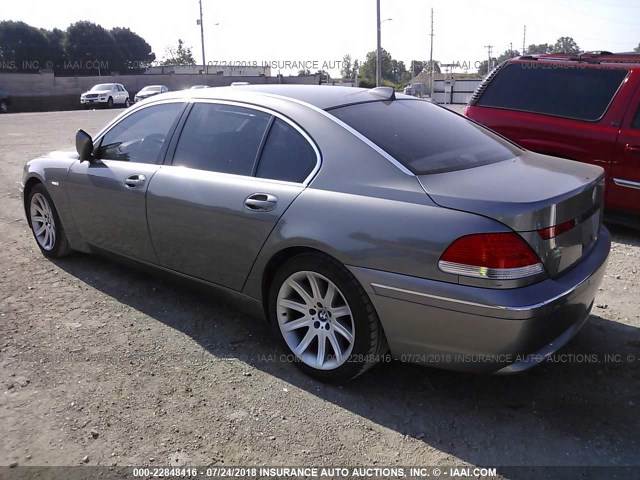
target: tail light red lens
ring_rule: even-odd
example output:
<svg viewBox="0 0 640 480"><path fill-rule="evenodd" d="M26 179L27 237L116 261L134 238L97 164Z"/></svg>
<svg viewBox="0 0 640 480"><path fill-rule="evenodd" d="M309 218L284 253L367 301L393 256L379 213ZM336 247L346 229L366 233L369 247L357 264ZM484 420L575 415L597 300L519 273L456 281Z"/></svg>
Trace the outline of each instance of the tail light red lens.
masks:
<svg viewBox="0 0 640 480"><path fill-rule="evenodd" d="M539 236L544 240L548 240L568 231L574 228L577 223L575 219L574 220L570 220L557 225L539 230L538 231Z"/></svg>
<svg viewBox="0 0 640 480"><path fill-rule="evenodd" d="M540 258L526 242L516 233L490 233L467 235L456 240L445 250L438 263L439 267L443 272L466 276L500 280L517 279L539 274L544 271Z"/></svg>

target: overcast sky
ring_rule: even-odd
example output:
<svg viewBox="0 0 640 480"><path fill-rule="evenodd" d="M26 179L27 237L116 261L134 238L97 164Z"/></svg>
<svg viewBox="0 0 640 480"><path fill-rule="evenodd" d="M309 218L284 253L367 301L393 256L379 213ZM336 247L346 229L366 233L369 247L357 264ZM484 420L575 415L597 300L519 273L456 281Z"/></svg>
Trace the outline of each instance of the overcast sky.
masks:
<svg viewBox="0 0 640 480"><path fill-rule="evenodd" d="M509 48L511 41L514 49L522 50L523 28L527 26L526 44L553 43L559 36L572 36L583 50L631 51L640 41L640 2L636 0L544 0L529 1L495 0L488 2L465 0L400 1L381 0L382 19L392 18L382 26L382 44L397 60L403 60L408 67L411 59L429 59L430 8L435 12L434 58L444 63L468 62L472 64L487 57L486 45L492 45L498 54ZM336 62L347 52L355 59L364 59L367 52L374 50L376 43L376 0L203 0L206 61L260 62L267 61L295 61ZM159 59L163 57L167 46L176 44L179 37L192 49L197 62L201 61L200 32L196 22L199 13L197 0L182 0L170 3L159 0L108 0L98 1L76 0L22 0L9 2L4 0L0 13L1 20L20 20L37 27L63 29L76 20L89 20L108 28L117 26L128 27L148 41Z"/></svg>

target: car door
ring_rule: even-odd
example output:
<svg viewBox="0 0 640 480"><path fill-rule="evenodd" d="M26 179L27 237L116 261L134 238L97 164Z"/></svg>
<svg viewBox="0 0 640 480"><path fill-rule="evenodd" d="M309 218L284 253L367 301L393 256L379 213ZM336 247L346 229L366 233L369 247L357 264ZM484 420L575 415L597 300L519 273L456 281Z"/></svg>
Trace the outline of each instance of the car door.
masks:
<svg viewBox="0 0 640 480"><path fill-rule="evenodd" d="M179 115L185 108L184 102L170 102L145 106L124 117L96 140L95 160L74 163L67 174L66 189L73 215L81 235L90 244L113 252L151 263L157 263L150 239L146 220L145 197L149 183L159 167L166 148L165 142L174 130Z"/></svg>
<svg viewBox="0 0 640 480"><path fill-rule="evenodd" d="M616 146L615 160L611 166L610 182L607 186L607 203L612 209L630 211L640 214L640 88L628 111L619 134Z"/></svg>
<svg viewBox="0 0 640 480"><path fill-rule="evenodd" d="M235 104L202 101L195 103L173 148L172 165L164 167L152 178L147 196L147 215L151 235L161 266L236 290L241 290L256 257L275 225L291 203L302 191L320 163L320 155L314 143L293 123L265 110ZM273 167L276 162L281 168Z"/></svg>
<svg viewBox="0 0 640 480"><path fill-rule="evenodd" d="M118 103L123 104L126 102L127 95L126 91L122 85L118 84L117 86L118 92Z"/></svg>

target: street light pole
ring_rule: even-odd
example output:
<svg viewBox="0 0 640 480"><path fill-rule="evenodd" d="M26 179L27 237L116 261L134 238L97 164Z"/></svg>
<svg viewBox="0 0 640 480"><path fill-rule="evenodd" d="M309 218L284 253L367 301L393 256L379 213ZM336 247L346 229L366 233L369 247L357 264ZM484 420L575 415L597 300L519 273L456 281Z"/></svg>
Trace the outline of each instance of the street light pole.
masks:
<svg viewBox="0 0 640 480"><path fill-rule="evenodd" d="M377 6L377 41L376 64L376 85L377 87L381 86L381 78L382 74L381 61L382 61L381 54L381 23L380 4L380 0L376 0Z"/></svg>
<svg viewBox="0 0 640 480"><path fill-rule="evenodd" d="M205 50L204 34L203 17L202 4L202 0L199 0L199 7L200 19L199 21L201 33L201 38L202 56L203 72L204 70L206 76L207 71L206 67Z"/></svg>

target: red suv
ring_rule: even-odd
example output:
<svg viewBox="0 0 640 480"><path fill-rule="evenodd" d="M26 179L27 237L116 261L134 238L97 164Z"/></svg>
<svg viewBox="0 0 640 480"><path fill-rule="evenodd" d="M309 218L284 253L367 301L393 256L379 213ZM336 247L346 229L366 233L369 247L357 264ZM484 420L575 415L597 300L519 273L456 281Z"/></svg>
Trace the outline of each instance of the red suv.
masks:
<svg viewBox="0 0 640 480"><path fill-rule="evenodd" d="M467 116L485 125L524 147L533 151L602 166L606 172L605 206L609 220L640 225L640 54L613 54L605 52L578 55L558 54L524 56L509 60L498 66L485 80L473 95L465 112Z"/></svg>

